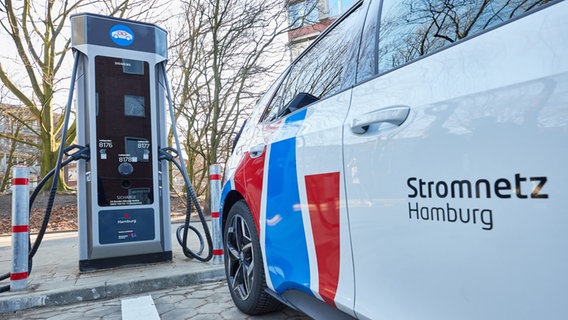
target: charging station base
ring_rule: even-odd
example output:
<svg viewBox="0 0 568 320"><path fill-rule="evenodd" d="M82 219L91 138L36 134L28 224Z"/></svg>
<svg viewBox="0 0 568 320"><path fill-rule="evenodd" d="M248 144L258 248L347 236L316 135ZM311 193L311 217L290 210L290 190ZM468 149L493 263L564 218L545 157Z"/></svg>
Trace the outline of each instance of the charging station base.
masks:
<svg viewBox="0 0 568 320"><path fill-rule="evenodd" d="M79 270L82 272L87 272L126 266L132 266L153 263L172 261L172 251L164 251L166 252L161 252L129 256L125 256L110 258L106 258L87 260L79 260Z"/></svg>

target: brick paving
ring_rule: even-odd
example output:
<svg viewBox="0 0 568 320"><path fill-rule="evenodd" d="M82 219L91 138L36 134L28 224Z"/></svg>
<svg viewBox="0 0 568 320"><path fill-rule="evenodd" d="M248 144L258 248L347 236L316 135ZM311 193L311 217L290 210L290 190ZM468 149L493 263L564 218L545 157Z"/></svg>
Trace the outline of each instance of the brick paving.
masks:
<svg viewBox="0 0 568 320"><path fill-rule="evenodd" d="M95 319L114 320L122 320L121 300L133 298L146 295L150 295L162 320L183 320L187 319L198 320L302 320L310 318L295 310L287 308L279 312L258 316L249 316L240 312L233 304L225 281L218 281L191 286L168 289L111 299L71 304L61 306L43 307L19 311L9 314L2 314L2 319L9 320L74 320L78 319L85 320Z"/></svg>

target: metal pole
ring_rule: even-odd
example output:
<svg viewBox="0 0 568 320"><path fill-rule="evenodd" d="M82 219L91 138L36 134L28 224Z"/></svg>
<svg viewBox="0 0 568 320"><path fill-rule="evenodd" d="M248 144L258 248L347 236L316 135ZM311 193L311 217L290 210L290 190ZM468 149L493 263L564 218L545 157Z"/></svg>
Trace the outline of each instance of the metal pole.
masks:
<svg viewBox="0 0 568 320"><path fill-rule="evenodd" d="M28 167L22 166L17 166L13 168L12 183L12 250L13 254L12 267L12 271L10 275L10 291L16 291L25 289L27 285L28 271L29 239L29 189L29 180L30 172Z"/></svg>
<svg viewBox="0 0 568 320"><path fill-rule="evenodd" d="M213 264L219 264L223 263L223 251L222 234L220 218L220 205L221 183L220 165L216 164L210 166L209 170L210 174L210 187L211 209L211 215L213 246Z"/></svg>

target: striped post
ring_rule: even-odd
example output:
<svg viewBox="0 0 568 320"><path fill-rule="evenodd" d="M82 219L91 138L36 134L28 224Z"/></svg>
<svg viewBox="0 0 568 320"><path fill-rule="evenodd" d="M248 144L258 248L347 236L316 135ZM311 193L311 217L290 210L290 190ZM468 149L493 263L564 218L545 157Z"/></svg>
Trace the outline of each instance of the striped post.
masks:
<svg viewBox="0 0 568 320"><path fill-rule="evenodd" d="M213 264L219 264L223 263L223 250L222 235L220 217L220 205L221 183L220 165L216 164L210 166L209 170L210 174L210 187L211 209L212 236L213 244Z"/></svg>
<svg viewBox="0 0 568 320"><path fill-rule="evenodd" d="M28 228L29 220L29 178L30 172L28 167L20 166L13 167L12 184L12 250L13 254L12 265L12 270L10 274L10 291L16 291L26 289L28 276L29 232Z"/></svg>

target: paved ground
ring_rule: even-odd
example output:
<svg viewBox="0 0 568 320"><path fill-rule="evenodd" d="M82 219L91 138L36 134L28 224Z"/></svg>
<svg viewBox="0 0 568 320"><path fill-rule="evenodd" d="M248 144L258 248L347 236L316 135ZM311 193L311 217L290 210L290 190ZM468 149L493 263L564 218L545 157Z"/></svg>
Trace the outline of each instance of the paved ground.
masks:
<svg viewBox="0 0 568 320"><path fill-rule="evenodd" d="M172 245L172 260L168 262L145 264L133 266L107 269L91 272L78 272L79 263L78 236L77 232L54 233L46 234L40 248L34 258L32 273L29 278L27 289L22 291L13 291L0 293L0 319L3 313L35 307L43 306L47 307L85 301L114 298L164 289L195 285L200 283L225 279L223 264L203 263L185 257L175 238L176 225L173 224L171 237ZM11 237L0 237L0 273L10 272L11 268ZM190 243L190 247L195 251L198 245L194 238ZM7 281L2 281L0 285L5 285Z"/></svg>
<svg viewBox="0 0 568 320"><path fill-rule="evenodd" d="M230 320L234 319L259 320L302 320L310 318L292 309L287 308L280 312L259 316L248 316L240 312L233 304L225 280L186 287L181 287L144 293L132 296L52 307L45 307L20 311L9 314L2 314L2 319L9 320L36 320L40 319L53 320L74 320L78 319L85 320L95 319L114 320L126 319L128 315L123 315L122 302L133 298L151 295L161 320L181 320L186 319L201 320Z"/></svg>
<svg viewBox="0 0 568 320"><path fill-rule="evenodd" d="M294 320L309 319L308 317L292 309L287 308L280 312L261 316L251 317L240 312L233 304L224 277L223 265L211 262L201 263L184 256L174 236L177 224L173 224L171 236L173 260L169 262L155 263L136 266L116 268L83 273L78 271L78 243L77 232L47 233L34 259L33 270L28 280L28 285L25 290L0 293L0 319L43 319L52 320L83 319L106 319L141 320L160 319L164 320L191 319L237 319ZM11 236L0 236L0 273L8 272L11 267ZM147 313L140 316L129 317L122 312L129 309L131 300L143 301L146 305L150 305L156 316L152 318ZM190 247L195 251L197 247L197 239L190 239ZM202 232L200 224L191 223ZM5 285L10 282L3 280L0 285ZM32 243L36 237L32 235ZM61 203L63 208L67 204Z"/></svg>
<svg viewBox="0 0 568 320"><path fill-rule="evenodd" d="M286 309L281 312L258 317L249 317L239 312L233 304L224 279L223 265L211 262L201 263L183 256L174 234L177 225L172 225L173 258L171 262L156 263L129 267L116 268L84 273L78 271L78 241L76 232L52 233L46 235L38 252L34 258L34 268L30 276L27 289L21 291L0 293L0 319L39 319L56 320L79 319L83 320L96 319L151 320L147 317L126 318L122 314L122 300L151 296L161 320L194 319L263 319L267 320L278 319L310 319L300 313L291 309ZM5 272L10 271L11 261L11 237L0 237L0 271ZM190 247L195 251L197 244L195 238Z"/></svg>

